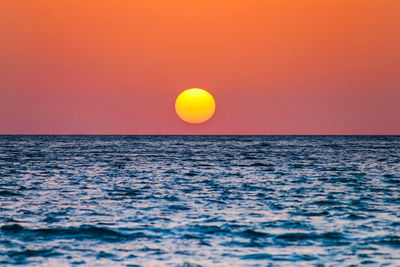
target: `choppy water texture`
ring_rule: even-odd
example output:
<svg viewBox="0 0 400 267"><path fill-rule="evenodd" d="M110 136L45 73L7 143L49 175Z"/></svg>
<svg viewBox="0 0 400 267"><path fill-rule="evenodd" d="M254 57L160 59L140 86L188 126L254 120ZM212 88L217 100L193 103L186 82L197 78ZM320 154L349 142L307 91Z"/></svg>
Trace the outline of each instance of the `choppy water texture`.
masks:
<svg viewBox="0 0 400 267"><path fill-rule="evenodd" d="M238 266L269 265L287 266L300 265L334 266L370 264L400 266L400 137L380 136L376 137L316 136L0 136L0 265L27 264L32 265L161 266Z"/></svg>

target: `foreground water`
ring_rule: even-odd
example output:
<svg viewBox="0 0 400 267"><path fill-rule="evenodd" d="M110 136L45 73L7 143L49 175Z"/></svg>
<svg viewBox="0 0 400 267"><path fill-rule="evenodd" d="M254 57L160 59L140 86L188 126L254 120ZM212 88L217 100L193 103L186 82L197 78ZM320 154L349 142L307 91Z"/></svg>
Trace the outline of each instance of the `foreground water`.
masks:
<svg viewBox="0 0 400 267"><path fill-rule="evenodd" d="M340 266L353 264L400 265L400 137L314 136L0 136L0 265L26 264L33 265L159 266L204 266L295 265Z"/></svg>

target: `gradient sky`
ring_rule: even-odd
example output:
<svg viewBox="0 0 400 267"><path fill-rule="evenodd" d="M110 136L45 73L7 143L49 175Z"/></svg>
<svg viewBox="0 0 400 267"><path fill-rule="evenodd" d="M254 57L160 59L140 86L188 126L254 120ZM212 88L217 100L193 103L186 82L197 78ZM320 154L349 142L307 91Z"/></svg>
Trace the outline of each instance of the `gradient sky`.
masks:
<svg viewBox="0 0 400 267"><path fill-rule="evenodd" d="M400 134L400 0L338 0L332 1L310 0L239 0L148 0L144 1L126 0L2 0L0 6L0 133L7 134L272 134ZM202 125L186 124L177 117L174 110L174 100L181 91L193 87L204 88L214 95L217 107L214 117Z"/></svg>

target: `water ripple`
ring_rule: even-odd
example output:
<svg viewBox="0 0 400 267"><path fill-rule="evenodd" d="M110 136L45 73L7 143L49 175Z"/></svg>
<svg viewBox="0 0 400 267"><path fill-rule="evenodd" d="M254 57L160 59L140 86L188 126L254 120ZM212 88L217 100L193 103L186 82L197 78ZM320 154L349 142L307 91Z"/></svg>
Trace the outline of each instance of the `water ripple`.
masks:
<svg viewBox="0 0 400 267"><path fill-rule="evenodd" d="M400 137L396 136L0 136L0 265L67 266L71 265L110 266L293 266L398 265L400 242L398 231L400 224Z"/></svg>

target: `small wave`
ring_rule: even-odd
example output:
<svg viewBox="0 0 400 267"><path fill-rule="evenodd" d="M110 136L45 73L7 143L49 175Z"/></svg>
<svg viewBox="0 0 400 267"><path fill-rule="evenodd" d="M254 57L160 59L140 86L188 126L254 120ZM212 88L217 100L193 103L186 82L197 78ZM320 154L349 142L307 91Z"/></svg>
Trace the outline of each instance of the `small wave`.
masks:
<svg viewBox="0 0 400 267"><path fill-rule="evenodd" d="M350 220L364 220L372 217L374 216L366 216L352 213L350 214L349 214L346 218Z"/></svg>
<svg viewBox="0 0 400 267"><path fill-rule="evenodd" d="M186 206L182 205L172 205L168 206L168 209L171 210L182 210L180 211L190 210L190 208Z"/></svg>
<svg viewBox="0 0 400 267"><path fill-rule="evenodd" d="M17 192L7 190L3 190L1 191L0 192L0 197L8 197L17 196L21 196L21 194Z"/></svg>
<svg viewBox="0 0 400 267"><path fill-rule="evenodd" d="M185 175L191 177L195 176L199 174L199 172L195 171L190 171L186 173L185 174Z"/></svg>
<svg viewBox="0 0 400 267"><path fill-rule="evenodd" d="M231 230L226 228L227 227L223 227L212 225L195 225L189 230L193 230L191 231L207 234L224 234L231 233Z"/></svg>
<svg viewBox="0 0 400 267"><path fill-rule="evenodd" d="M321 201L316 201L312 203L314 205L329 206L341 204L339 202L328 200L319 200Z"/></svg>
<svg viewBox="0 0 400 267"><path fill-rule="evenodd" d="M385 235L387 236L383 236L371 238L365 239L366 243L378 244L379 245L384 245L396 248L400 248L400 236L394 235Z"/></svg>
<svg viewBox="0 0 400 267"><path fill-rule="evenodd" d="M29 229L22 226L18 224L14 224L10 225L5 225L1 227L1 230L4 234L18 236L22 238L26 238L31 239L35 238L44 239L56 239L61 238L76 239L80 240L85 239L98 239L110 242L118 242L126 240L131 240L141 238L156 238L156 236L147 235L142 232L129 233L129 234L122 233L115 230L104 227L99 227L91 225L83 225L79 227L57 228L51 228Z"/></svg>
<svg viewBox="0 0 400 267"><path fill-rule="evenodd" d="M251 254L245 255L241 257L242 259L253 260L261 260L270 259L273 257L269 254L265 253L259 253L257 254Z"/></svg>
<svg viewBox="0 0 400 267"><path fill-rule="evenodd" d="M240 234L247 238L264 238L270 236L270 234L262 232L256 231L249 229L244 231Z"/></svg>
<svg viewBox="0 0 400 267"><path fill-rule="evenodd" d="M158 248L156 248L145 247L139 250L143 252L148 252L153 255L159 255L167 253L163 250Z"/></svg>
<svg viewBox="0 0 400 267"><path fill-rule="evenodd" d="M114 258L117 256L111 253L108 253L104 251L100 251L97 255L96 257L97 259L104 258Z"/></svg>
<svg viewBox="0 0 400 267"><path fill-rule="evenodd" d="M27 259L33 257L41 257L45 258L54 257L62 255L62 254L54 250L50 249L41 249L37 250L29 249L24 249L26 250L18 251L8 251L5 255L9 257L14 262L10 262L8 263L26 264L28 263Z"/></svg>
<svg viewBox="0 0 400 267"><path fill-rule="evenodd" d="M177 202L181 200L176 196L174 195L166 195L168 196L164 196L163 199L173 202Z"/></svg>
<svg viewBox="0 0 400 267"><path fill-rule="evenodd" d="M339 240L344 239L344 238L343 234L335 232L328 232L326 233L321 234L313 233L288 233L279 235L274 238L279 239L281 239L286 241L293 242L305 240L315 240L319 239L334 240Z"/></svg>
<svg viewBox="0 0 400 267"><path fill-rule="evenodd" d="M314 240L319 238L319 235L312 233L285 233L287 234L283 234L276 236L276 239L281 239L287 241L294 242L292 241L307 240Z"/></svg>
<svg viewBox="0 0 400 267"><path fill-rule="evenodd" d="M267 246L263 243L261 243L257 241L253 240L252 240L248 242L235 241L225 242L220 244L220 245L228 247L235 247L252 248L261 248Z"/></svg>
<svg viewBox="0 0 400 267"><path fill-rule="evenodd" d="M269 167L271 168L275 166L272 164L268 164L260 162L256 162L251 164L248 166L257 167Z"/></svg>
<svg viewBox="0 0 400 267"><path fill-rule="evenodd" d="M298 215L310 217L321 217L321 216L325 217L329 215L330 213L327 211L322 211L320 212L293 212L293 215Z"/></svg>

